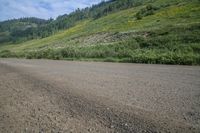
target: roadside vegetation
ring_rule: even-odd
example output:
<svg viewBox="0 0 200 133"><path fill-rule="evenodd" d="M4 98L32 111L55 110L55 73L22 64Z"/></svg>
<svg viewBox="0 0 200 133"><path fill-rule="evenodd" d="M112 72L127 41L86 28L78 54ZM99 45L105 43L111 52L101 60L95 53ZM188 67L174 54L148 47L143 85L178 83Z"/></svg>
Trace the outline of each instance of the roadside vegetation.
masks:
<svg viewBox="0 0 200 133"><path fill-rule="evenodd" d="M30 41L21 41L18 43L8 42L0 43L0 57L13 57L33 59L40 59L44 58L47 59L80 60L107 61L112 62L150 63L153 64L171 64L194 65L200 65L200 15L199 17L200 10L199 1L193 0L189 2L185 0L154 0L153 2L145 1L139 1L129 6L127 3L132 1L127 0L124 6L120 5L123 4L115 1L105 2L91 8L86 8L94 14L95 10L97 14L75 21L70 27L64 27L53 35L47 37L29 40ZM118 9L115 7L117 3L122 7ZM78 11L84 14L86 9ZM42 23L43 25L50 22L49 20ZM1 34L5 36L6 32Z"/></svg>

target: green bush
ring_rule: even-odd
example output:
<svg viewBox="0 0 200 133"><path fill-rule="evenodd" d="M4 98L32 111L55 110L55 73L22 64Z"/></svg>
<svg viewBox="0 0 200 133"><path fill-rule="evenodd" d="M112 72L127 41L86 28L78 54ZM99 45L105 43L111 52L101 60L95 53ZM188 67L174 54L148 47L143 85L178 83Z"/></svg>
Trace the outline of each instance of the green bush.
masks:
<svg viewBox="0 0 200 133"><path fill-rule="evenodd" d="M9 50L4 50L0 52L0 57L3 58L15 57L17 55Z"/></svg>
<svg viewBox="0 0 200 133"><path fill-rule="evenodd" d="M148 15L153 15L156 10L158 10L158 8L149 4L150 5L148 5L144 8L140 9L136 14L135 16L137 20L139 20L143 18L141 17L150 16Z"/></svg>

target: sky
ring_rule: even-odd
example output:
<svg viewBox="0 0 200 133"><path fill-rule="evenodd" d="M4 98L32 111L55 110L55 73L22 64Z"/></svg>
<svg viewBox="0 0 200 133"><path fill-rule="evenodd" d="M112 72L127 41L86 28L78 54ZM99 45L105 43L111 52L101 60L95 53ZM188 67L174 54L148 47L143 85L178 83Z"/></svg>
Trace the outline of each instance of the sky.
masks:
<svg viewBox="0 0 200 133"><path fill-rule="evenodd" d="M2 21L15 18L28 17L36 17L45 19L54 18L54 20L57 16L70 13L78 8L84 8L98 3L102 1L103 0L0 0L0 21Z"/></svg>

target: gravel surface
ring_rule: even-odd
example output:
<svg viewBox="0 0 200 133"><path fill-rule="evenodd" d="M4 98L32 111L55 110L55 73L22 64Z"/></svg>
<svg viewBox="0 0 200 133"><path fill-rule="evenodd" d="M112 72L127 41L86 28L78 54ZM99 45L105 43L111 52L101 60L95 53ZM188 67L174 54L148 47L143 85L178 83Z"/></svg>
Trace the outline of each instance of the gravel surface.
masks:
<svg viewBox="0 0 200 133"><path fill-rule="evenodd" d="M0 132L4 133L9 132L25 133L34 132L96 132L162 132L200 132L200 66L157 65L113 63L85 62L58 61L46 60L5 59L0 59Z"/></svg>

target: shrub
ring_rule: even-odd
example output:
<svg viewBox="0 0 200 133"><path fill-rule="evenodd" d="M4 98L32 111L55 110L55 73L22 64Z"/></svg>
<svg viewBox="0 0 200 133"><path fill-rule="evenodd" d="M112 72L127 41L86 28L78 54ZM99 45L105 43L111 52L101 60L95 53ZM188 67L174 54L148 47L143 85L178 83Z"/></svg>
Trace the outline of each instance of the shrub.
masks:
<svg viewBox="0 0 200 133"><path fill-rule="evenodd" d="M141 17L150 16L148 15L153 15L156 10L158 10L158 8L153 6L149 4L150 5L148 5L144 8L141 9L137 12L135 16L137 20L139 20L143 18Z"/></svg>
<svg viewBox="0 0 200 133"><path fill-rule="evenodd" d="M5 58L11 57L15 57L16 56L15 53L14 53L9 50L4 50L0 52L0 57Z"/></svg>

